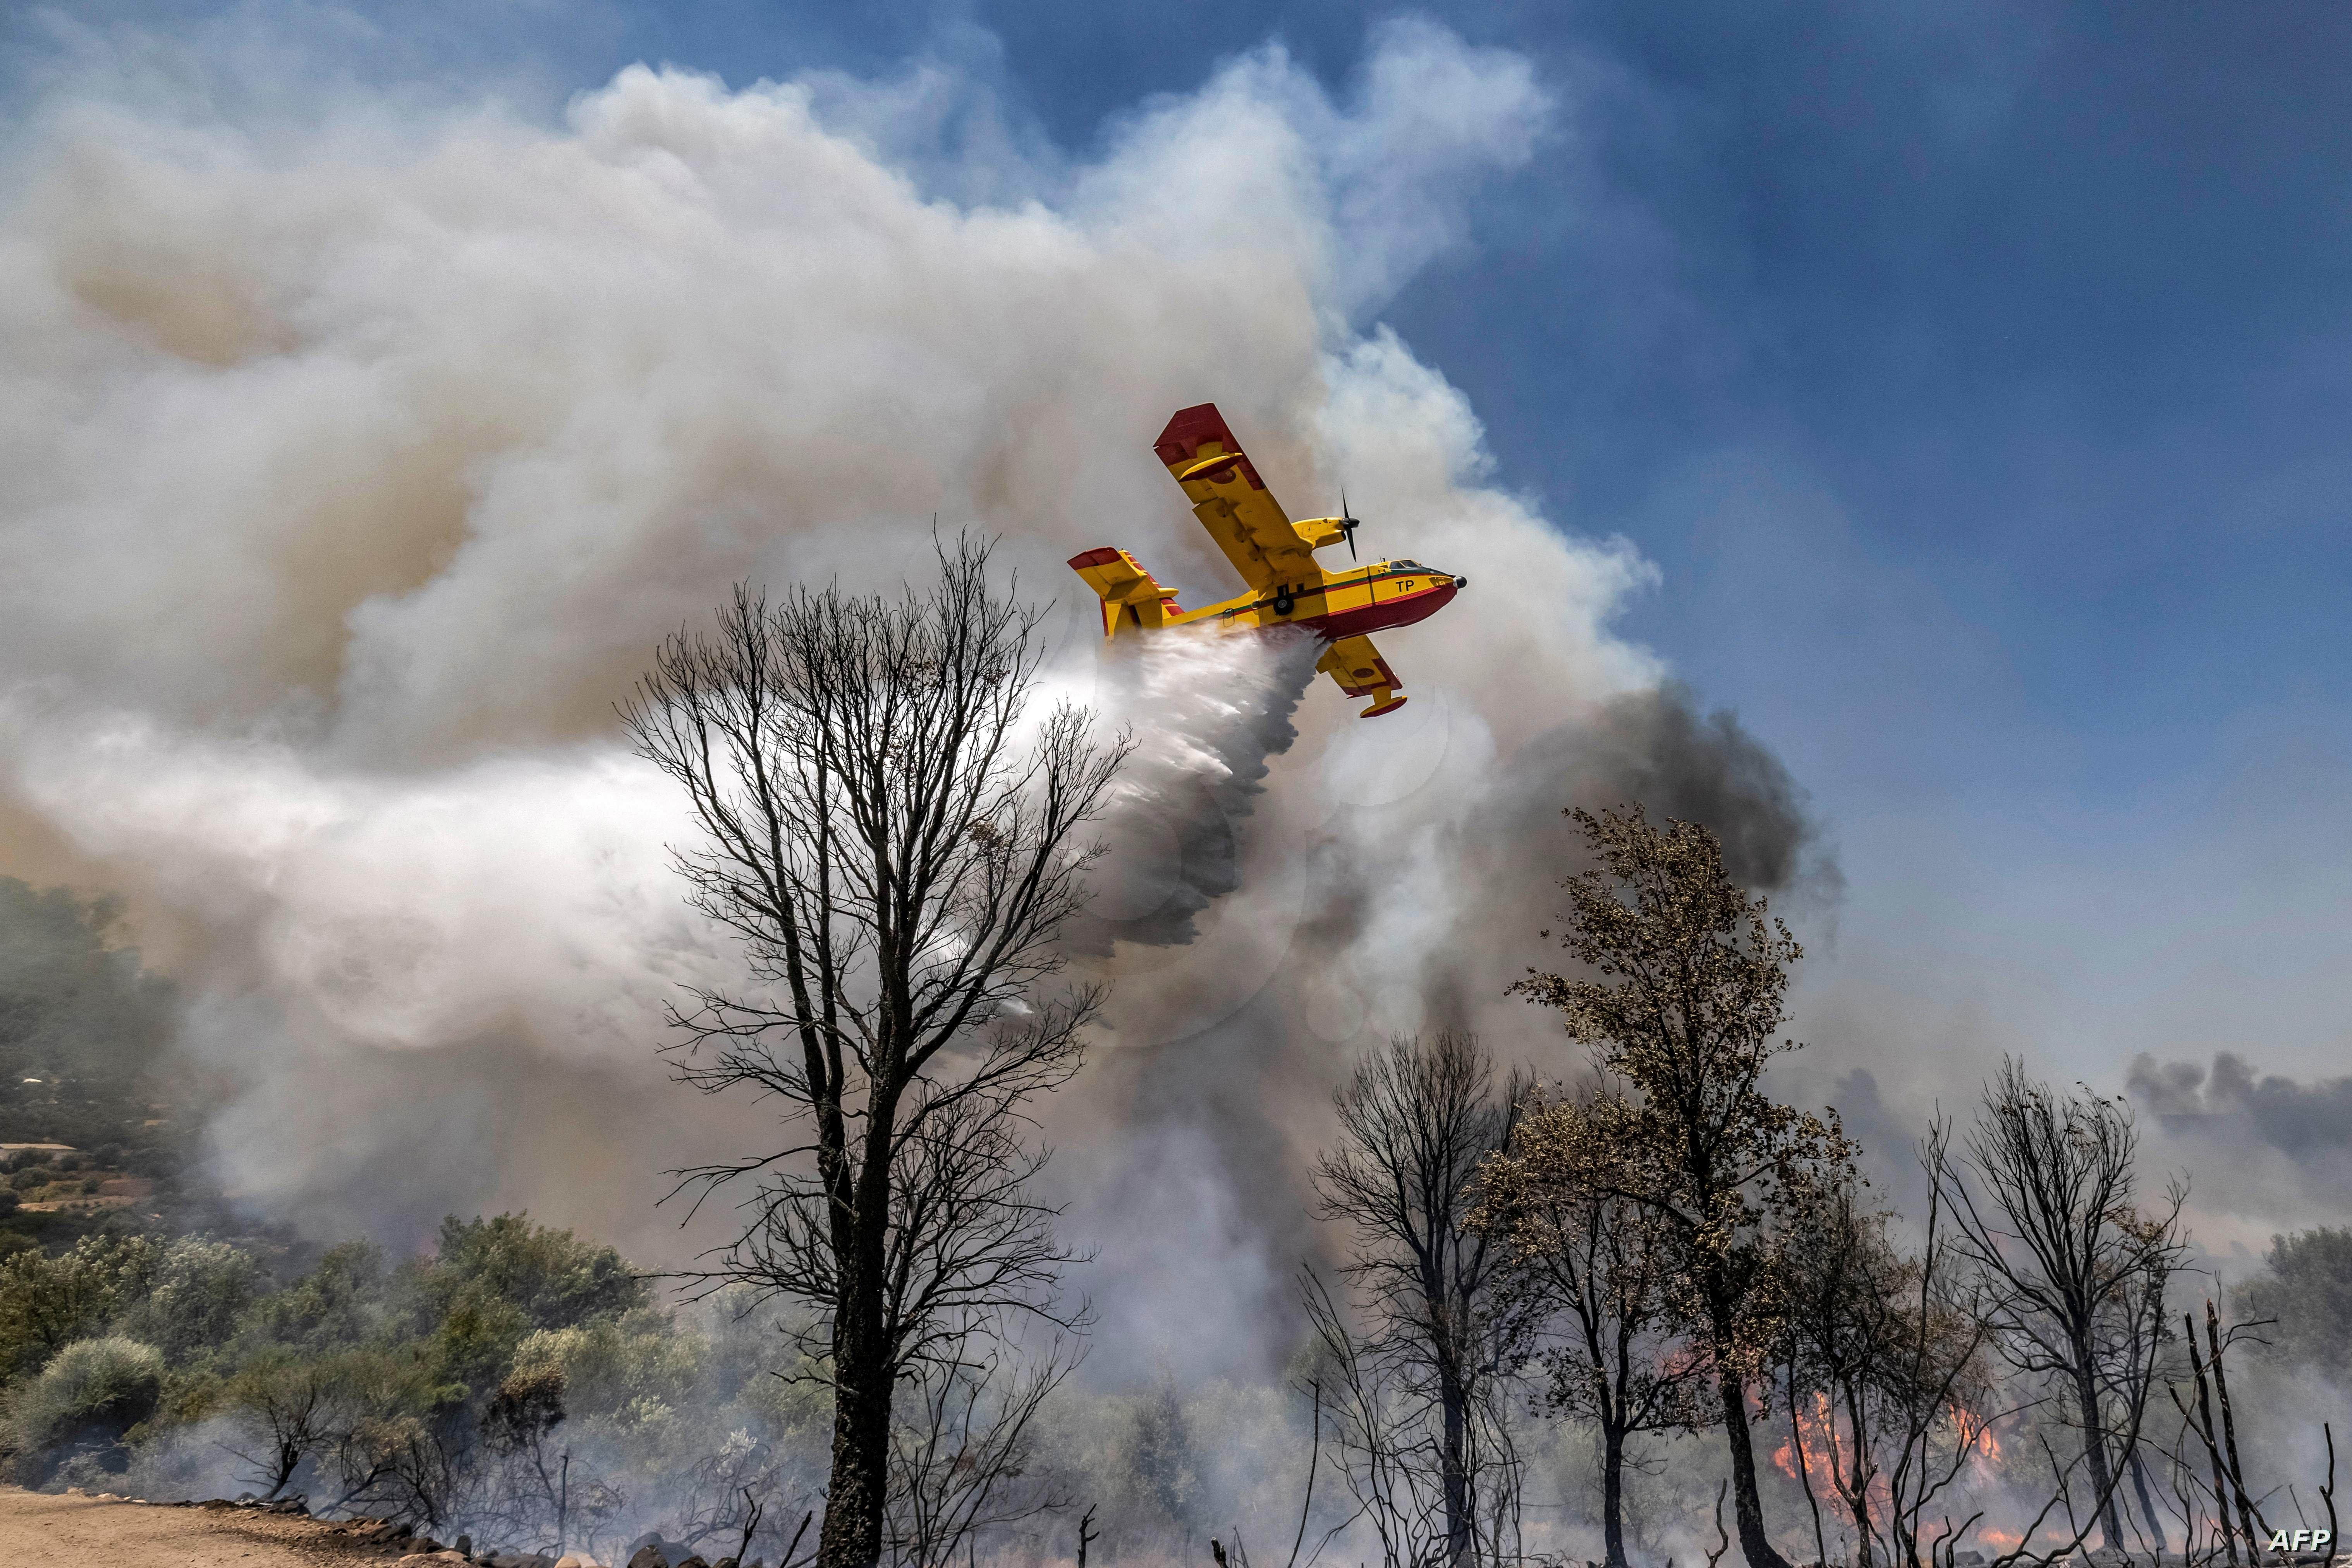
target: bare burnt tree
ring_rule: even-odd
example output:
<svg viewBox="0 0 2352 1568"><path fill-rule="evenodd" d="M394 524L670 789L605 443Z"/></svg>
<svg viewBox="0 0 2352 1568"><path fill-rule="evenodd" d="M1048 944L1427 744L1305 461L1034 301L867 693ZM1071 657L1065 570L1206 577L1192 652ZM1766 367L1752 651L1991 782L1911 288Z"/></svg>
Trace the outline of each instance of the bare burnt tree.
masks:
<svg viewBox="0 0 2352 1568"><path fill-rule="evenodd" d="M691 1548L721 1556L717 1542L735 1541L734 1558L748 1563L751 1546L764 1536L782 1541L795 1510L804 1527L814 1512L800 1509L814 1495L790 1454L740 1429L688 1468L674 1505L677 1539ZM789 1500L791 1509L777 1507Z"/></svg>
<svg viewBox="0 0 2352 1568"><path fill-rule="evenodd" d="M306 1362L282 1352L261 1356L229 1383L226 1400L238 1441L222 1447L250 1468L248 1474L266 1498L277 1498L306 1464L334 1442L338 1415L333 1366L326 1362Z"/></svg>
<svg viewBox="0 0 2352 1568"><path fill-rule="evenodd" d="M1083 1352L1058 1337L1035 1356L1023 1356L1004 1333L977 1327L962 1337L976 1352L954 1363L935 1361L923 1365L901 1385L894 1447L887 1558L903 1568L946 1568L969 1553L976 1539L1068 1505L1035 1463L1036 1423L1041 1411L1077 1365Z"/></svg>
<svg viewBox="0 0 2352 1568"><path fill-rule="evenodd" d="M2170 1456L2174 1494L2184 1523L2184 1552L2196 1554L2202 1523L2210 1519L2221 1551L2236 1565L2242 1541L2250 1563L2261 1564L2265 1543L2284 1561L2303 1543L2276 1534L2263 1513L2262 1500L2276 1500L2274 1492L2258 1493L2248 1485L2238 1440L2239 1416L2228 1389L2228 1352L2245 1342L2262 1343L2261 1331L2275 1326L2269 1321L2225 1324L2210 1298L2204 1304L2203 1352L2195 1319L2184 1312L2182 1342L2195 1390L2194 1403L2185 1400L2178 1384L2167 1383L2168 1395L2181 1419L2179 1441ZM2327 1449L2327 1478L2319 1490L2329 1510L2329 1544L2333 1557L2333 1432L2323 1425ZM2210 1465L2211 1486L2208 1490L2195 1466L2200 1458ZM2193 1436L2200 1451L2192 1455L2185 1441Z"/></svg>
<svg viewBox="0 0 2352 1568"><path fill-rule="evenodd" d="M567 1418L565 1377L557 1368L541 1366L519 1369L502 1381L486 1405L479 1421L485 1483L477 1513L466 1522L474 1528L493 1527L501 1538L565 1550L571 1524L572 1468L569 1455L551 1448L550 1439Z"/></svg>
<svg viewBox="0 0 2352 1568"><path fill-rule="evenodd" d="M1530 973L1515 989L1560 1012L1569 1036L1592 1048L1598 1069L1633 1090L1587 1108L1557 1142L1567 1177L1593 1193L1642 1205L1675 1251L1675 1298L1713 1376L1727 1447L1738 1543L1750 1568L1789 1568L1765 1531L1747 1399L1751 1387L1769 1392L1770 1350L1780 1332L1775 1285L1788 1221L1813 1190L1840 1181L1853 1152L1833 1115L1822 1118L1772 1102L1759 1086L1769 1060L1797 1044L1778 1038L1790 969L1802 950L1761 899L1749 900L1725 872L1719 842L1702 826L1677 820L1655 828L1637 806L1626 813L1571 811L1599 864L1562 882L1571 900L1561 944L1583 969L1576 974Z"/></svg>
<svg viewBox="0 0 2352 1568"><path fill-rule="evenodd" d="M2117 1293L2102 1331L2103 1404L2109 1408L2141 1408L2147 1404L2173 1340L2168 1324L2168 1302L2172 1269L2144 1273L2134 1287ZM2119 1460L2130 1480L2130 1496L2137 1504L2139 1526L2147 1531L2147 1545L2159 1557L2170 1549L2152 1484L2147 1443L2133 1446Z"/></svg>
<svg viewBox="0 0 2352 1568"><path fill-rule="evenodd" d="M1402 1037L1361 1063L1335 1099L1342 1132L1337 1147L1319 1155L1315 1171L1318 1217L1348 1224L1356 1239L1345 1268L1368 1326L1361 1345L1343 1346L1349 1331L1327 1299L1310 1298L1319 1331L1343 1368L1360 1373L1358 1394L1384 1401L1377 1418L1361 1396L1349 1406L1365 1438L1379 1426L1390 1450L1381 1462L1400 1471L1395 1497L1433 1498L1442 1525L1436 1561L1451 1565L1475 1557L1485 1515L1507 1503L1516 1470L1489 1398L1509 1339L1494 1313L1493 1287L1501 1248L1469 1224L1481 1163L1508 1142L1521 1085L1515 1080L1497 1096L1490 1060L1474 1037L1448 1032L1429 1042Z"/></svg>
<svg viewBox="0 0 2352 1568"><path fill-rule="evenodd" d="M1625 1568L1624 1479L1631 1441L1643 1433L1695 1429L1712 1421L1705 1365L1684 1346L1670 1307L1670 1253L1653 1216L1642 1205L1596 1193L1576 1182L1574 1161L1559 1159L1554 1140L1576 1137L1575 1114L1534 1094L1524 1106L1510 1148L1487 1161L1473 1224L1503 1248L1497 1306L1545 1368L1542 1403L1552 1413L1591 1419L1600 1433L1603 1537L1607 1568Z"/></svg>
<svg viewBox="0 0 2352 1568"><path fill-rule="evenodd" d="M1943 1162L1935 1175L1954 1219L1956 1244L1985 1282L1996 1347L2019 1373L2052 1382L2064 1392L2105 1548L2126 1549L2116 1491L2135 1457L2162 1325L2148 1317L2147 1303L2162 1303L2164 1282L2180 1268L2185 1247L2178 1222L2186 1190L2173 1185L2147 1211L2139 1207L2135 1163L2138 1140L2126 1106L2089 1093L2061 1095L2028 1077L2021 1061L2005 1058L1958 1157Z"/></svg>
<svg viewBox="0 0 2352 1568"><path fill-rule="evenodd" d="M1473 1481L1466 1489L1472 1515L1467 1545L1462 1544L1449 1509L1442 1433L1427 1389L1403 1363L1394 1342L1354 1331L1344 1309L1310 1270L1303 1281L1303 1300L1316 1338L1317 1369L1310 1389L1331 1455L1334 1468L1355 1505L1345 1524L1364 1521L1379 1542L1381 1568L1443 1568L1456 1562L1457 1547L1473 1560L1494 1563L1519 1561L1517 1524L1521 1465L1508 1426L1509 1386L1501 1378L1484 1379L1465 1421L1461 1461Z"/></svg>
<svg viewBox="0 0 2352 1568"><path fill-rule="evenodd" d="M957 1325L993 1311L1051 1312L1059 1262L1047 1212L1027 1199L1022 1179L1042 1157L1026 1152L1019 1107L1075 1072L1098 992L1059 987L1058 930L1081 905L1091 849L1077 839L1125 753L1096 743L1082 710L1034 714L1041 616L993 590L985 544L965 536L941 553L937 584L891 599L796 589L778 605L740 588L713 631L667 638L623 716L639 751L685 789L702 838L674 852L696 908L738 937L751 966L746 990L701 989L672 1019L683 1037L668 1049L682 1079L709 1093L744 1089L781 1105L782 1136L774 1149L685 1172L682 1189L741 1191L749 1219L707 1278L746 1281L813 1306L835 1405L830 1481L817 1554L823 1568L871 1568L884 1548L894 1388L919 1363L956 1357Z"/></svg>

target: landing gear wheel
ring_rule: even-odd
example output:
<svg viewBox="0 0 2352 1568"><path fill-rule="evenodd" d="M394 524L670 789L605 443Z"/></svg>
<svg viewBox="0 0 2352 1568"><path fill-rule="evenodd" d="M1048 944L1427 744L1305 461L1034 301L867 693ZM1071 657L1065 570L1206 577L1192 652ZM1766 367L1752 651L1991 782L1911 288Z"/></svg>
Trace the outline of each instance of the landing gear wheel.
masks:
<svg viewBox="0 0 2352 1568"><path fill-rule="evenodd" d="M1272 605L1279 616L1288 616L1294 608L1295 602L1290 595L1285 593L1276 595Z"/></svg>

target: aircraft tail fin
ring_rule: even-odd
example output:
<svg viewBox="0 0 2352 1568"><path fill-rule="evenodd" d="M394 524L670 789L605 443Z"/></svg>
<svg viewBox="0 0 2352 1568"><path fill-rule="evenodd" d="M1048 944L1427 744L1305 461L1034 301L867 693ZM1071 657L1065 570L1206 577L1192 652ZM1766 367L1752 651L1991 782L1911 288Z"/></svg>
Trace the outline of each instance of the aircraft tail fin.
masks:
<svg viewBox="0 0 2352 1568"><path fill-rule="evenodd" d="M1127 630L1160 626L1177 607L1174 592L1160 585L1142 565L1124 551L1106 546L1072 557L1067 563L1101 598L1105 637L1113 637Z"/></svg>

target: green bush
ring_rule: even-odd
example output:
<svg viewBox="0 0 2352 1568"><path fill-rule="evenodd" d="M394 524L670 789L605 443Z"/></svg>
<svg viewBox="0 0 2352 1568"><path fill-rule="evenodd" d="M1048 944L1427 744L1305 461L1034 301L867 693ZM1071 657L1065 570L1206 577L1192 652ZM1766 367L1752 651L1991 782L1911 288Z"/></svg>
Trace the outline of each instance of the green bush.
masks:
<svg viewBox="0 0 2352 1568"><path fill-rule="evenodd" d="M0 1375L37 1370L68 1343L99 1335L108 1322L145 1296L166 1256L166 1247L150 1237L92 1236L55 1258L27 1249L0 1260Z"/></svg>
<svg viewBox="0 0 2352 1568"><path fill-rule="evenodd" d="M38 1376L19 1387L7 1404L6 1426L18 1457L19 1479L31 1485L41 1484L75 1459L93 1460L99 1468L118 1472L128 1464L127 1434L156 1412L166 1364L161 1351L139 1342L118 1336L79 1341L63 1347Z"/></svg>
<svg viewBox="0 0 2352 1568"><path fill-rule="evenodd" d="M261 1269L255 1258L229 1243L184 1238L170 1245L147 1278L143 1297L119 1308L116 1324L121 1331L160 1348L175 1365L227 1346L261 1287Z"/></svg>
<svg viewBox="0 0 2352 1568"><path fill-rule="evenodd" d="M422 1291L439 1315L510 1306L531 1329L560 1328L598 1316L614 1316L652 1302L650 1288L613 1247L579 1239L571 1232L534 1225L521 1213L465 1222L452 1216L443 1221L436 1257L423 1274Z"/></svg>
<svg viewBox="0 0 2352 1568"><path fill-rule="evenodd" d="M381 1297L384 1270L381 1250L368 1242L348 1242L328 1249L311 1272L288 1288L260 1299L251 1320L256 1331L268 1342L301 1345L320 1352L356 1344L371 1336L386 1314Z"/></svg>
<svg viewBox="0 0 2352 1568"><path fill-rule="evenodd" d="M2352 1228L2317 1227L2276 1237L2265 1259L2267 1271L2242 1283L2234 1293L2236 1309L2242 1320L2271 1320L2273 1326L2264 1336L2271 1357L2284 1364L2313 1366L2340 1379L2352 1377Z"/></svg>

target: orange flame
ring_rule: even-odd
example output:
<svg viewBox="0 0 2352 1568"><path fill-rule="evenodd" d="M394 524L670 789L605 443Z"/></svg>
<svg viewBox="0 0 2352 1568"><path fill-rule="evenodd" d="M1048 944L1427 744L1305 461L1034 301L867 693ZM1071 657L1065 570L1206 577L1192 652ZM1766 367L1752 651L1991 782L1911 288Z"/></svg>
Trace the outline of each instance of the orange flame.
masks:
<svg viewBox="0 0 2352 1568"><path fill-rule="evenodd" d="M1975 1448L1978 1459L1989 1464L1997 1463L2002 1450L1989 1421L1964 1407L1956 1405L1952 1409L1952 1417L1957 1427L1960 1445L1963 1449Z"/></svg>
<svg viewBox="0 0 2352 1568"><path fill-rule="evenodd" d="M1796 1425L1804 1469L1819 1479L1832 1475L1833 1458L1841 1468L1847 1455L1843 1438L1834 1431L1831 1402L1826 1394L1816 1391L1811 1396L1812 1409L1797 1411ZM1772 1456L1773 1462L1791 1479L1801 1479L1797 1444L1784 1438Z"/></svg>

